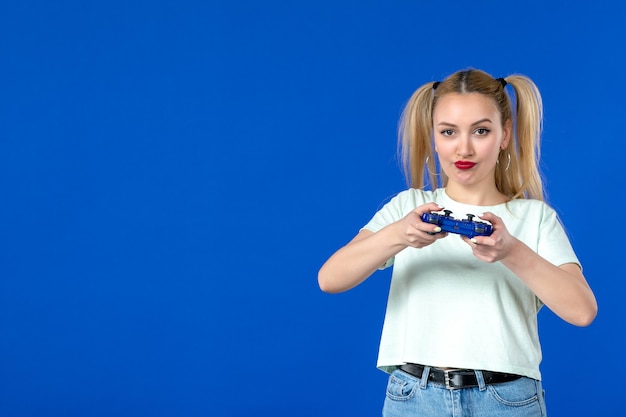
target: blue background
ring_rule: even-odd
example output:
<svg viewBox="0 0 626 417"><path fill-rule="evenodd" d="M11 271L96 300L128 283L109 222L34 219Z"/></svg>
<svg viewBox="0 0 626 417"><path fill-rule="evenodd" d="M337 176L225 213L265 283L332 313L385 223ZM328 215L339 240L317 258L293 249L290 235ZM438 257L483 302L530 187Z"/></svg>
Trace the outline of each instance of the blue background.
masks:
<svg viewBox="0 0 626 417"><path fill-rule="evenodd" d="M385 200L406 187L395 154L397 122L404 103L418 86L472 65L499 77L520 71L535 80L544 95L545 119L542 164L551 203L560 213L601 307L596 321L588 328L571 327L545 308L540 314L544 381L551 417L625 416L624 408L611 403L622 395L619 372L623 367L624 285L621 207L624 177L624 125L626 7L623 2L379 1L131 1L25 0L0 4L0 415L4 417L47 416L379 416L387 378L375 365L390 275L381 271L353 291L338 295L323 294L317 287L317 271L326 258L353 236Z"/></svg>

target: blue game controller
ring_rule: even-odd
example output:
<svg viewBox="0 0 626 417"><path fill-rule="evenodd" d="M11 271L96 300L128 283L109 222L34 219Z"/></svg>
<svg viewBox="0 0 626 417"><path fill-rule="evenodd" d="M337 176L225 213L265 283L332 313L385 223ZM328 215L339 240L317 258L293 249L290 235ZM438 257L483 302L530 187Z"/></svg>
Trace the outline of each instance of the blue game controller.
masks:
<svg viewBox="0 0 626 417"><path fill-rule="evenodd" d="M421 217L424 222L436 225L442 228L442 232L450 232L466 236L470 238L477 236L488 236L492 234L493 228L490 224L480 221L475 221L472 219L476 216L472 214L467 214L467 219L461 220L451 217L452 211L448 210L443 210L444 214L432 213L424 213Z"/></svg>

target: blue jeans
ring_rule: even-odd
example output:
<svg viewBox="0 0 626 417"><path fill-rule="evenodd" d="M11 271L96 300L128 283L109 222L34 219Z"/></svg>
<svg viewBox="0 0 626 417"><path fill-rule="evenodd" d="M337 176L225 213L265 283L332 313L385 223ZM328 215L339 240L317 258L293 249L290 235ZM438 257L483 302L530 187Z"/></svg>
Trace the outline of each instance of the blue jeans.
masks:
<svg viewBox="0 0 626 417"><path fill-rule="evenodd" d="M430 368L426 366L421 379L410 375L400 370L394 371L389 378L383 412L383 417L406 417L410 416L429 417L546 417L546 412L543 389L540 381L523 377L514 381L491 385L485 385L481 371L476 371L478 387L451 390L442 385L427 381Z"/></svg>

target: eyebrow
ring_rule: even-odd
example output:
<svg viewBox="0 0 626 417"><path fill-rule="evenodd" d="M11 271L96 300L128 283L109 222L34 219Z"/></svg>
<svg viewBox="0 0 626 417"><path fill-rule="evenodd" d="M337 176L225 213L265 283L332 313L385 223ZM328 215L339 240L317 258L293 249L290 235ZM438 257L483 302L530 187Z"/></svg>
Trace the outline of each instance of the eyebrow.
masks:
<svg viewBox="0 0 626 417"><path fill-rule="evenodd" d="M472 123L471 127L482 123L488 122L489 123L493 123L490 118L485 118ZM456 125L448 122L443 121L443 122L438 123L437 126L445 126L456 127Z"/></svg>

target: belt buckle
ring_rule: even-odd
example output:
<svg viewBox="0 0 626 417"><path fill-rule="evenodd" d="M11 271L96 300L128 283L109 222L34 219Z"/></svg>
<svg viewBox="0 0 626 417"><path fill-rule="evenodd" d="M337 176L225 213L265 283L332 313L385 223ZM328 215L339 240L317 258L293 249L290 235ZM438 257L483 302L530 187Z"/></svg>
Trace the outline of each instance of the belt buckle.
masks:
<svg viewBox="0 0 626 417"><path fill-rule="evenodd" d="M449 373L454 370L445 369L444 372L444 381L445 387L446 389L451 390L455 389L455 387L450 385L451 379Z"/></svg>
<svg viewBox="0 0 626 417"><path fill-rule="evenodd" d="M443 369L443 381L446 387L446 389L453 390L453 389L457 389L460 388L452 384L452 380L453 376L450 376L450 372L457 372L461 370L456 368L454 369Z"/></svg>

